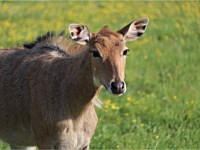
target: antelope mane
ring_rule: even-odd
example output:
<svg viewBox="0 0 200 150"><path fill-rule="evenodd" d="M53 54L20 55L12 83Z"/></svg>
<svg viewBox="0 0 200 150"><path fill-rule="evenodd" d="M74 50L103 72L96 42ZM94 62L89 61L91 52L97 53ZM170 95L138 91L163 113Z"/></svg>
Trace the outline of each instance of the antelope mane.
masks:
<svg viewBox="0 0 200 150"><path fill-rule="evenodd" d="M57 34L53 31L50 31L45 34L41 36L37 37L38 38L34 41L29 43L24 43L23 45L25 49L34 49L49 48L53 50L58 50L58 51L63 53L67 56L75 56L80 54L88 49L88 46L86 46L80 45L76 43L65 34L65 31L60 32L62 33Z"/></svg>

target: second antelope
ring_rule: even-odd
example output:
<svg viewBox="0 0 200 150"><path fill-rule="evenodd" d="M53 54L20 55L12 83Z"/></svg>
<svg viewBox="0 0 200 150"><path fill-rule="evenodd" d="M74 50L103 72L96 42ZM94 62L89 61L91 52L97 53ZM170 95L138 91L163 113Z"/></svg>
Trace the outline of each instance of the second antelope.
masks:
<svg viewBox="0 0 200 150"><path fill-rule="evenodd" d="M148 22L148 18L141 18L129 24L120 30L116 32L111 31L108 27L103 27L98 33L91 33L85 25L73 24L69 25L69 29L71 37L75 42L65 37L64 34L55 35L50 32L31 43L27 44L21 49L14 48L12 49L0 50L0 138L11 145L11 148L24 148L29 147L34 149L36 145L40 149L77 149L84 150L89 149L90 141L95 131L98 120L94 107L94 104L100 105L100 103L96 98L101 89L102 84L111 94L120 95L126 92L126 85L124 80L125 76L124 74L128 49L125 42L135 40L141 36L145 32Z"/></svg>

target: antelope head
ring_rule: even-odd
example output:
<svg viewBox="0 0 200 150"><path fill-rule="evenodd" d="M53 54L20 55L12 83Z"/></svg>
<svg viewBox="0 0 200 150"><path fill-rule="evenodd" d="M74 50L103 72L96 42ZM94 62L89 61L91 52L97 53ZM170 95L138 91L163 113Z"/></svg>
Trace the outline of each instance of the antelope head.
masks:
<svg viewBox="0 0 200 150"><path fill-rule="evenodd" d="M128 41L132 41L137 39L142 36L146 29L147 25L149 21L148 18L142 18L132 22L116 32L111 31L107 26L103 27L98 33L90 33L87 27L82 25L76 24L70 24L69 27L71 38L81 45L88 45L89 49L91 53L91 60L93 72L93 77L94 85L97 86L103 85L107 90L113 94L120 95L126 92L126 84L124 80L125 76L125 70L126 60L127 54L129 50L125 43Z"/></svg>

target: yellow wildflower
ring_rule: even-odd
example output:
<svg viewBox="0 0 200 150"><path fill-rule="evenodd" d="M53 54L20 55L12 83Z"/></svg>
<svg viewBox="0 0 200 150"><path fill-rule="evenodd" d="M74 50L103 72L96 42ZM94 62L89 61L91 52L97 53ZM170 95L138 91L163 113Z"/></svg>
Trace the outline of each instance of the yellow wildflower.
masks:
<svg viewBox="0 0 200 150"><path fill-rule="evenodd" d="M111 108L114 110L118 110L120 108L114 104L111 104Z"/></svg>
<svg viewBox="0 0 200 150"><path fill-rule="evenodd" d="M105 108L109 108L111 104L111 100L109 99L108 98L105 102Z"/></svg>
<svg viewBox="0 0 200 150"><path fill-rule="evenodd" d="M159 135L158 135L154 137L157 139L159 139Z"/></svg>
<svg viewBox="0 0 200 150"><path fill-rule="evenodd" d="M134 119L130 122L135 123L138 121L135 119Z"/></svg>
<svg viewBox="0 0 200 150"><path fill-rule="evenodd" d="M129 113L125 113L125 116L129 116Z"/></svg>
<svg viewBox="0 0 200 150"><path fill-rule="evenodd" d="M180 24L176 23L175 26L178 30L180 28Z"/></svg>
<svg viewBox="0 0 200 150"><path fill-rule="evenodd" d="M127 98L128 103L129 102L133 99L129 96Z"/></svg>
<svg viewBox="0 0 200 150"><path fill-rule="evenodd" d="M177 96L173 96L173 100L176 101L177 100Z"/></svg>

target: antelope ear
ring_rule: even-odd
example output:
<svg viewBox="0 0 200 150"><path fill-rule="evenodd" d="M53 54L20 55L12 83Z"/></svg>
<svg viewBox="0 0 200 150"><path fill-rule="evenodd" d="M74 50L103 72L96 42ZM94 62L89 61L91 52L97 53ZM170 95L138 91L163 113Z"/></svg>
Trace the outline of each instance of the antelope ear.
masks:
<svg viewBox="0 0 200 150"><path fill-rule="evenodd" d="M90 33L87 27L82 25L76 24L70 24L69 27L70 35L73 40L82 45L86 45L89 41L90 37Z"/></svg>
<svg viewBox="0 0 200 150"><path fill-rule="evenodd" d="M137 20L133 22L132 22L117 32L121 33L124 37L125 41L132 41L137 39L141 36L142 36L146 29L147 25L149 21L149 19L147 18L141 18Z"/></svg>

